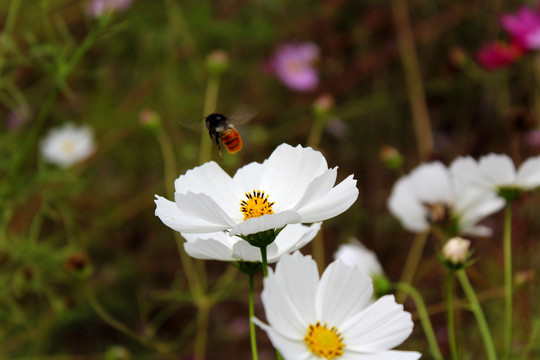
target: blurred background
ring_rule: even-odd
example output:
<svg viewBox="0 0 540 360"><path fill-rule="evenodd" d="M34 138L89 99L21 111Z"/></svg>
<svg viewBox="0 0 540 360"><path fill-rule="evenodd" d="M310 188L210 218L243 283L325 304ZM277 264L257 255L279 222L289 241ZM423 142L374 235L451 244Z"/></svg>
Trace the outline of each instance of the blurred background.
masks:
<svg viewBox="0 0 540 360"><path fill-rule="evenodd" d="M193 359L197 324L207 323L206 359L250 359L246 277L235 273L228 264L215 261L195 262L205 293L216 295L203 304L194 296L183 268L178 239L154 214L154 194L168 197L174 179L210 156L231 175L242 165L266 159L279 143L310 145L322 151L331 167L339 166L338 181L354 173L360 192L359 200L345 213L324 223L324 257L327 265L338 246L354 236L375 251L389 278L397 282L413 239L389 213L385 204L395 181L423 161L440 160L446 164L459 155L481 156L490 152L507 153L517 162L540 152L540 56L532 52L496 67L477 62L477 52L488 42L509 39L499 24L499 15L536 2L490 0L328 0L324 1L240 0L136 0L130 1L0 0L0 356L4 359ZM514 208L514 264L523 279L515 293L515 338L528 340L539 292L532 279L539 269L537 193L520 198ZM502 334L502 214L497 214L484 222L495 230L492 238L473 240L478 263L469 270L495 334ZM441 243L429 239L414 282L425 298L443 352L447 350L444 296L445 269L436 257ZM56 166L42 154L39 147L49 130L70 122L92 130L96 151L71 167ZM237 126L243 140L243 150L235 154L202 151L208 138L202 119L212 111L229 115L255 113L253 120ZM472 316L464 312L455 315L466 350L464 358L479 359L485 354ZM413 336L400 348L425 352L424 359L430 359L422 330L417 322ZM275 354L263 331L258 332L260 359L273 359ZM416 320L414 305L409 301L404 304ZM263 307L257 300L256 315L264 317ZM311 245L302 250L311 254Z"/></svg>

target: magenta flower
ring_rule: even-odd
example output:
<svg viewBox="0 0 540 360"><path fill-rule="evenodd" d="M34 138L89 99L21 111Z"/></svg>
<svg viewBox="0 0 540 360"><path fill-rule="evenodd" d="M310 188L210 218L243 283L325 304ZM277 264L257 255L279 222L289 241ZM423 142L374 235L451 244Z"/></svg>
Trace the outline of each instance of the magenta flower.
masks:
<svg viewBox="0 0 540 360"><path fill-rule="evenodd" d="M318 73L314 66L319 59L319 50L318 46L312 43L303 43L297 44L287 43L278 47L273 57L270 61L270 65L272 70L281 81L289 88L296 91L309 91L314 89L318 86L319 80Z"/></svg>
<svg viewBox="0 0 540 360"><path fill-rule="evenodd" d="M508 44L501 41L496 41L494 42L488 43L482 46L476 55L476 59L480 66L481 66L488 70L495 70L510 65L519 59L523 54L523 49L519 46L515 44Z"/></svg>
<svg viewBox="0 0 540 360"><path fill-rule="evenodd" d="M540 49L540 13L537 11L527 7L523 6L514 14L505 14L501 16L500 21L501 25L508 33L512 37L512 42L527 50L536 50Z"/></svg>
<svg viewBox="0 0 540 360"><path fill-rule="evenodd" d="M127 10L132 4L132 0L92 0L87 4L86 11L89 16L96 18L102 16L107 13L114 12L121 12Z"/></svg>

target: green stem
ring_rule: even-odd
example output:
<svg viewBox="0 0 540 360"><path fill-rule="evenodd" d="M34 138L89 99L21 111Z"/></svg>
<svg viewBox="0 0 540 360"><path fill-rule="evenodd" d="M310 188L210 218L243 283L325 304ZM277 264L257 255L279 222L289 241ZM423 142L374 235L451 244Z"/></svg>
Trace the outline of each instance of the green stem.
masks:
<svg viewBox="0 0 540 360"><path fill-rule="evenodd" d="M457 360L457 350L455 336L455 332L453 310L452 297L453 279L453 270L447 275L446 288L446 293L447 315L448 337L451 355L453 360Z"/></svg>
<svg viewBox="0 0 540 360"><path fill-rule="evenodd" d="M198 309L197 316L197 330L195 336L194 352L194 356L195 360L204 360L205 358L206 347L208 328L209 313L211 306L204 298L200 298L196 300Z"/></svg>
<svg viewBox="0 0 540 360"><path fill-rule="evenodd" d="M443 360L443 357L436 339L435 333L431 324L426 306L421 295L413 286L408 283L403 283L399 282L396 286L397 289L409 295L414 302L417 310L418 316L422 325L432 355L435 360Z"/></svg>
<svg viewBox="0 0 540 360"><path fill-rule="evenodd" d="M504 246L504 262L505 284L505 316L504 339L504 344L503 359L509 359L511 350L512 324L512 248L511 246L512 206L511 202L507 202L505 213L504 240L503 238Z"/></svg>
<svg viewBox="0 0 540 360"><path fill-rule="evenodd" d="M7 44L8 38L14 27L16 18L20 8L22 1L20 0L11 1L4 25L4 29L0 37L0 73L3 70L4 62L6 58L4 52L4 40Z"/></svg>
<svg viewBox="0 0 540 360"><path fill-rule="evenodd" d="M220 76L215 74L211 73L209 77L206 90L204 103L203 116L205 117L216 110L217 105L217 101L220 83ZM202 125L199 160L199 163L202 164L211 160L211 153L213 144L211 139L208 135L205 122Z"/></svg>
<svg viewBox="0 0 540 360"><path fill-rule="evenodd" d="M458 278L466 296L470 303L470 307L476 319L483 340L487 355L488 360L496 360L497 358L494 345L489 328L474 289L469 281L465 270L461 269L456 272Z"/></svg>
<svg viewBox="0 0 540 360"><path fill-rule="evenodd" d="M268 274L267 265L267 250L266 246L262 246L264 247L260 247L261 255L262 259L262 263L263 273L264 277L266 278Z"/></svg>
<svg viewBox="0 0 540 360"><path fill-rule="evenodd" d="M400 278L400 283L404 283L411 284L424 248L428 235L428 231L423 233L419 233L415 235L415 238L410 250L403 270L401 280ZM407 293L400 290L396 295L396 301L399 303L403 303L407 297Z"/></svg>
<svg viewBox="0 0 540 360"><path fill-rule="evenodd" d="M250 329L250 335L252 354L252 360L258 360L258 356L257 347L256 337L255 324L253 323L254 311L254 275L249 273L249 284L250 288L249 297L249 307Z"/></svg>

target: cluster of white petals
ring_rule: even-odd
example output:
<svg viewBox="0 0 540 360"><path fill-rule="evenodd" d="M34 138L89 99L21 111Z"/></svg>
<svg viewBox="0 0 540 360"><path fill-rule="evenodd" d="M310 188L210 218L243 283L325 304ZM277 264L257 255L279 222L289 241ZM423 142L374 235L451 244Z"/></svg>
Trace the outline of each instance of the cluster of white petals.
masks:
<svg viewBox="0 0 540 360"><path fill-rule="evenodd" d="M366 248L361 242L354 238L352 238L348 243L342 244L338 247L338 249L334 254L334 260L340 260L346 264L351 266L355 266L364 274L370 276L383 275L384 273L383 269L374 252Z"/></svg>
<svg viewBox="0 0 540 360"><path fill-rule="evenodd" d="M264 288L261 295L268 325L255 318L254 322L266 331L273 344L281 353L286 360L307 359L314 360L323 358L320 354L333 352L330 358L342 360L368 360L379 359L410 360L420 358L421 354L416 352L390 350L402 343L412 333L413 325L411 315L403 310L403 306L396 303L392 295L384 296L374 303L370 302L373 290L371 279L354 266L349 266L340 261L336 261L329 265L320 279L315 261L297 252L283 257L278 263L274 272L269 269L268 277L264 279ZM319 333L311 335L315 330Z"/></svg>
<svg viewBox="0 0 540 360"><path fill-rule="evenodd" d="M201 234L181 234L187 241L184 245L184 249L191 257L208 260L235 261L262 262L261 253L259 248L251 245L246 241L237 236L230 236L224 231ZM310 242L316 235L320 229L321 223L316 223L309 226L298 224L291 224L285 227L277 236L274 242L267 246L267 258L268 263L276 262L281 256L295 251L301 248Z"/></svg>
<svg viewBox="0 0 540 360"><path fill-rule="evenodd" d="M43 156L47 161L58 165L62 167L68 167L84 160L94 153L95 149L95 145L92 132L89 127L85 126L78 127L71 123L68 123L61 127L53 129L43 138L40 144L40 149Z"/></svg>
<svg viewBox="0 0 540 360"><path fill-rule="evenodd" d="M392 214L397 217L406 229L413 232L423 232L428 230L431 226L440 221L452 222L456 233L480 236L488 236L492 233L489 228L477 224L484 218L504 207L504 201L496 196L493 192L463 181L440 162L432 162L418 166L409 174L401 178L395 183L388 201L388 206Z"/></svg>
<svg viewBox="0 0 540 360"><path fill-rule="evenodd" d="M175 202L156 195L156 214L164 224L181 233L205 233L221 231L228 231L230 236L237 235L248 235L272 229L279 229L288 224L320 222L335 216L347 210L355 201L358 195L355 181L351 175L336 186L337 168L329 168L323 154L310 148L294 147L283 143L262 163L254 162L240 168L232 178L214 162L209 162L186 172L175 181ZM246 218L246 212L242 208L241 201L251 201L249 196L258 193L258 206L264 202L267 206L264 214Z"/></svg>
<svg viewBox="0 0 540 360"><path fill-rule="evenodd" d="M455 160L450 167L453 174L464 181L481 187L490 189L497 192L502 188L514 188L524 190L529 190L540 186L540 156L527 159L517 170L512 160L509 156L501 154L490 154L480 158L478 161L470 157L462 157Z"/></svg>
<svg viewBox="0 0 540 360"><path fill-rule="evenodd" d="M445 259L451 263L456 265L465 263L469 256L469 252L471 241L467 240L460 237L453 237L443 246L442 253Z"/></svg>

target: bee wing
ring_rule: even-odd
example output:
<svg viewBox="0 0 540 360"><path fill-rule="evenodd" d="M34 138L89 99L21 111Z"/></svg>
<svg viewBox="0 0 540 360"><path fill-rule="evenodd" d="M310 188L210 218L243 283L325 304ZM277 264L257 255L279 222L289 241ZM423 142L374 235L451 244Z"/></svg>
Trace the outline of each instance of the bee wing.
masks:
<svg viewBox="0 0 540 360"><path fill-rule="evenodd" d="M229 117L228 120L234 125L242 125L247 123L253 119L257 114L257 112L250 112L248 113L236 114Z"/></svg>
<svg viewBox="0 0 540 360"><path fill-rule="evenodd" d="M179 120L177 121L180 126L193 130L195 130L199 131L203 129L206 129L206 125L203 123L204 117L200 118L202 119L187 121Z"/></svg>

